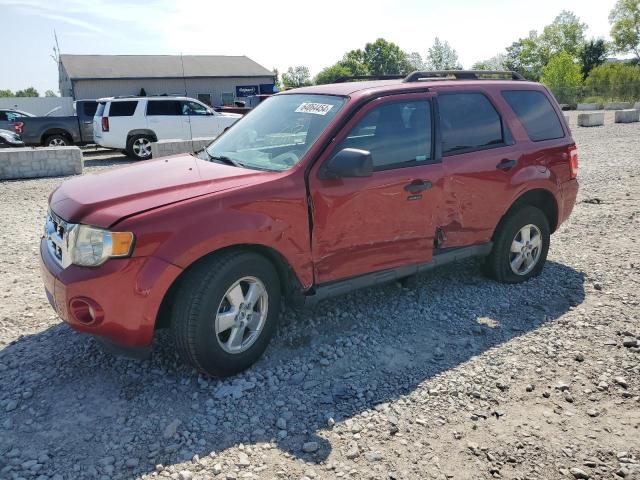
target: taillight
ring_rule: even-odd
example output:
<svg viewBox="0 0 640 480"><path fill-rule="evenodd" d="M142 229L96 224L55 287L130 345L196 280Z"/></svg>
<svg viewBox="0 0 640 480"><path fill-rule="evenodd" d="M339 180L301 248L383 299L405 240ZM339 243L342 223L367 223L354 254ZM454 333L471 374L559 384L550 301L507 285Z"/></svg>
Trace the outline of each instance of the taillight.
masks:
<svg viewBox="0 0 640 480"><path fill-rule="evenodd" d="M15 122L14 125L14 129L17 134L22 134L24 125L24 122Z"/></svg>
<svg viewBox="0 0 640 480"><path fill-rule="evenodd" d="M578 155L576 147L572 147L569 151L569 161L570 175L570 179L574 179L577 178L578 168Z"/></svg>
<svg viewBox="0 0 640 480"><path fill-rule="evenodd" d="M101 122L102 120L102 131L105 132L109 132L109 121L108 117L102 117Z"/></svg>

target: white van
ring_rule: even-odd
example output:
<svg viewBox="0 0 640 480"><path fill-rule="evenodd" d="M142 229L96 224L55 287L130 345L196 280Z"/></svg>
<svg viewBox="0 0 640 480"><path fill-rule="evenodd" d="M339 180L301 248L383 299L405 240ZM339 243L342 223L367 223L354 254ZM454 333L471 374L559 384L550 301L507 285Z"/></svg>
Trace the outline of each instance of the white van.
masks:
<svg viewBox="0 0 640 480"><path fill-rule="evenodd" d="M186 97L175 97L161 96L159 97L117 97L100 99L93 121L95 143L106 148L125 150L128 155L140 160L151 159L151 142L168 139L187 140L198 138L214 138L239 119L243 115L228 113L219 113L197 100Z"/></svg>

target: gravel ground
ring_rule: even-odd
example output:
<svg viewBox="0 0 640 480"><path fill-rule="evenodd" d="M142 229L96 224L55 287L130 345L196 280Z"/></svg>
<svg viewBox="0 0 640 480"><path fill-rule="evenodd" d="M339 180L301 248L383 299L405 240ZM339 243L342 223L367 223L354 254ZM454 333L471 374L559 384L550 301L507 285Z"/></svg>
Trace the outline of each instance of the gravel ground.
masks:
<svg viewBox="0 0 640 480"><path fill-rule="evenodd" d="M116 358L102 352L94 340L62 325L46 302L38 271L37 250L49 192L63 180L59 178L0 183L0 299L0 479L79 479L90 478L255 479L404 479L487 478L534 479L579 478L640 479L640 336L638 234L640 227L640 124L608 125L598 128L574 128L581 164L581 192L573 216L553 237L548 263L541 276L517 287L498 284L481 277L477 261L463 262L432 271L408 290L396 285L368 289L324 303L312 312L285 311L276 336L261 361L244 374L222 381L204 378L178 362L166 335L160 335L152 359L143 362ZM88 173L127 162L95 153L86 168Z"/></svg>

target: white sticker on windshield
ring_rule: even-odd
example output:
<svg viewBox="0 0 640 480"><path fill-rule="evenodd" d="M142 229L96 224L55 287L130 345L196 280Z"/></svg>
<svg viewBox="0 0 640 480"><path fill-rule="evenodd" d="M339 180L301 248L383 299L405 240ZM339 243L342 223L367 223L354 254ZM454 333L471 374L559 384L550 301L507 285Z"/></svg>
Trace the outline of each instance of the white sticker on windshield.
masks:
<svg viewBox="0 0 640 480"><path fill-rule="evenodd" d="M294 111L297 113L308 113L320 115L326 115L333 107L333 105L329 104L318 103L304 102Z"/></svg>

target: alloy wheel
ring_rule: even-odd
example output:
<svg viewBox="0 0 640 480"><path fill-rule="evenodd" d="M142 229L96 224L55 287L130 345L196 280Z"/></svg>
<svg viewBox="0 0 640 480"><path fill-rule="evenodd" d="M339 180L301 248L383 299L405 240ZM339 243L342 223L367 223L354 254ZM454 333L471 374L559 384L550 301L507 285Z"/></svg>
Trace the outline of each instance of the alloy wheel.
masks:
<svg viewBox="0 0 640 480"><path fill-rule="evenodd" d="M148 139L144 138L139 138L134 141L132 145L132 149L135 155L140 158L145 158L151 156L151 143Z"/></svg>
<svg viewBox="0 0 640 480"><path fill-rule="evenodd" d="M509 256L509 260L511 269L516 275L524 276L531 272L538 262L542 251L543 241L541 231L536 225L529 224L522 227L516 234L511 244Z"/></svg>

